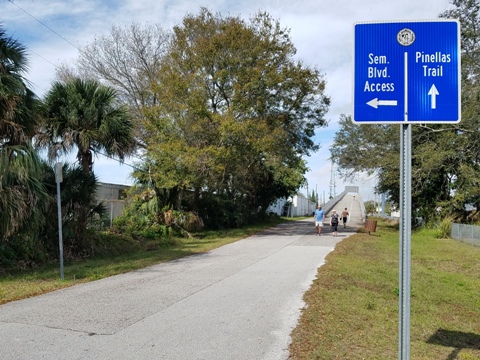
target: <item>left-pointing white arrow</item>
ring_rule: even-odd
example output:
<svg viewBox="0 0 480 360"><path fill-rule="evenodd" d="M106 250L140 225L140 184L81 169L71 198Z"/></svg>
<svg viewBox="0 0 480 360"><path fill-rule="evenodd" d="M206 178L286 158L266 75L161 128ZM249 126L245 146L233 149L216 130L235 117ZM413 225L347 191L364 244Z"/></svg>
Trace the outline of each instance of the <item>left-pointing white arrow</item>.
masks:
<svg viewBox="0 0 480 360"><path fill-rule="evenodd" d="M435 85L433 84L428 93L431 97L431 109L436 109L436 96L440 94L439 93Z"/></svg>
<svg viewBox="0 0 480 360"><path fill-rule="evenodd" d="M376 98L366 103L370 106L375 107L373 108L378 108L378 106L397 106L397 100L378 100L378 98Z"/></svg>

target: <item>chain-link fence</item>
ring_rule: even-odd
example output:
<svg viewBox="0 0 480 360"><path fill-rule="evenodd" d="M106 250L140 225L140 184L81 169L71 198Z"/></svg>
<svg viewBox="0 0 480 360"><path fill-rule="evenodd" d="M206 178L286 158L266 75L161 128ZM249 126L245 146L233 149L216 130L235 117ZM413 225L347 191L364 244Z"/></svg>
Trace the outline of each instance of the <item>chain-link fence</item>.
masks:
<svg viewBox="0 0 480 360"><path fill-rule="evenodd" d="M452 222L451 235L452 238L475 246L480 246L480 226L469 225L453 223Z"/></svg>

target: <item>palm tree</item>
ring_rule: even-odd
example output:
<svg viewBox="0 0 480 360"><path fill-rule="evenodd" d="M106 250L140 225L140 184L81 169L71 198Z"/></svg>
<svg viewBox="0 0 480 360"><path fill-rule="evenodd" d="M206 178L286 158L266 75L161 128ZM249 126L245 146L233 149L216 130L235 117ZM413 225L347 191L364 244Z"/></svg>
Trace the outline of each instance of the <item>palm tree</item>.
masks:
<svg viewBox="0 0 480 360"><path fill-rule="evenodd" d="M70 259L87 256L91 254L93 249L92 242L97 237L81 237L86 232L81 223L83 214L83 209L88 209L88 214L97 218L101 217L105 212L105 208L103 203L98 203L95 194L98 184L97 178L91 173L85 173L78 164L72 165L68 164L64 164L62 168L63 178L61 189L61 198L62 210L61 210L63 233L63 243L64 255L66 259ZM58 249L58 224L56 194L56 181L54 171L50 165L46 174L45 182L50 186L47 186L51 195L51 201L46 204L46 211L50 214L50 221L45 223L40 234L45 248L49 255L55 254Z"/></svg>
<svg viewBox="0 0 480 360"><path fill-rule="evenodd" d="M49 157L53 159L60 153L68 153L75 148L77 149L77 157L84 174L94 177L92 166L94 152L104 152L110 156L117 156L122 162L125 156L132 153L135 148L135 140L133 134L133 124L125 107L117 103L115 90L102 85L96 81L74 78L65 82L55 82L45 98L44 103L44 115L41 133L36 139L37 146L48 148ZM83 241L88 222L88 216L91 212L91 207L87 205L79 209L78 228L76 236L79 243ZM91 197L97 189L85 183L81 183L85 198Z"/></svg>
<svg viewBox="0 0 480 360"><path fill-rule="evenodd" d="M48 147L50 158L54 158L60 153L68 153L77 147L77 158L84 172L88 173L92 172L93 158L93 153L104 152L110 156L117 156L122 162L125 156L132 153L136 144L133 135L133 124L125 107L119 105L116 101L116 93L114 89L102 85L94 80L83 80L79 78L74 78L66 82L55 82L47 94L44 102L45 108L45 116L43 126L43 134L37 138L37 146Z"/></svg>
<svg viewBox="0 0 480 360"><path fill-rule="evenodd" d="M35 123L33 112L37 103L37 99L33 93L27 86L27 82L22 75L27 69L27 65L26 48L16 40L7 36L5 30L0 27L0 145L22 144L26 143L33 134Z"/></svg>
<svg viewBox="0 0 480 360"><path fill-rule="evenodd" d="M7 36L5 30L0 27L0 242L5 240L26 225L33 225L40 215L39 207L48 196L41 180L42 174L42 166L39 158L31 146L31 142L36 126L36 111L38 107L38 100L29 88L22 74L27 70L26 48L16 40Z"/></svg>

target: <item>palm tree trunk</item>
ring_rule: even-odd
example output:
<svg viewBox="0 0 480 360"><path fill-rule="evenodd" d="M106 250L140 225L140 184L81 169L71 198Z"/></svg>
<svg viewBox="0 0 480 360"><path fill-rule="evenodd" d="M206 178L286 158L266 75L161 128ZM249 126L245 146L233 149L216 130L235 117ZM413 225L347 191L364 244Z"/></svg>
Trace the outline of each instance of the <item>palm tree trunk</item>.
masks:
<svg viewBox="0 0 480 360"><path fill-rule="evenodd" d="M88 174L93 171L92 170L93 161L92 158L92 152L89 150L79 150L77 157L80 163L83 170L86 174Z"/></svg>
<svg viewBox="0 0 480 360"><path fill-rule="evenodd" d="M84 206L79 209L76 236L77 245L81 247L83 246L85 234L87 229L88 223L88 217L90 206ZM82 169L85 174L90 174L92 171L92 165L93 163L92 158L92 154L90 150L82 151L80 149L77 156Z"/></svg>

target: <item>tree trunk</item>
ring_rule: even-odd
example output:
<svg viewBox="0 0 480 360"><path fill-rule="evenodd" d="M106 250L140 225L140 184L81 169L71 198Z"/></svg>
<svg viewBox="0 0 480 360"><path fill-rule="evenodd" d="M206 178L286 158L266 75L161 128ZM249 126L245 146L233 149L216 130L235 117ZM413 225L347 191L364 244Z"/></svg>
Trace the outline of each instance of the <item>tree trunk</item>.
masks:
<svg viewBox="0 0 480 360"><path fill-rule="evenodd" d="M77 250L81 250L83 247L85 242L84 239L88 224L88 215L90 210L90 206L84 206L78 210L78 214L77 231L75 235L76 240L78 248ZM93 163L92 158L92 154L90 150L84 151L79 150L77 157L81 165L82 169L85 174L90 174L92 171L92 165Z"/></svg>
<svg viewBox="0 0 480 360"><path fill-rule="evenodd" d="M199 203L200 193L200 189L199 187L195 187L194 192L194 197L192 206L192 210L197 213L199 212Z"/></svg>
<svg viewBox="0 0 480 360"><path fill-rule="evenodd" d="M181 210L181 206L185 187L181 187L183 188L179 188L178 192L174 200L174 209L177 210Z"/></svg>
<svg viewBox="0 0 480 360"><path fill-rule="evenodd" d="M93 160L92 153L90 150L84 151L79 150L77 157L81 165L83 171L87 174L91 172L92 172L93 166Z"/></svg>

